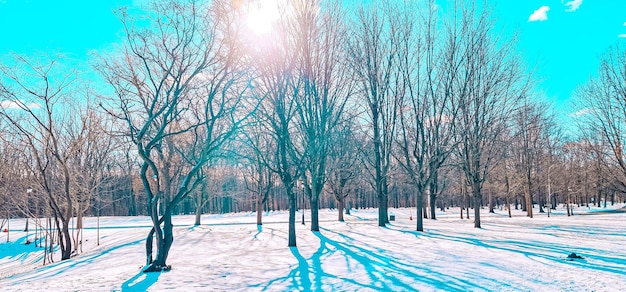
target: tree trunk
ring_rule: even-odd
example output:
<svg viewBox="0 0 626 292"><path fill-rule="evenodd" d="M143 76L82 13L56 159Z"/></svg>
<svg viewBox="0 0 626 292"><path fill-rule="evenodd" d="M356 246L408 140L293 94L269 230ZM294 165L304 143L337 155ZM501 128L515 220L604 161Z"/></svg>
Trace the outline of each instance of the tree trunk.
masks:
<svg viewBox="0 0 626 292"><path fill-rule="evenodd" d="M263 206L263 202L260 200L256 200L256 219L257 225L262 225L262 220Z"/></svg>
<svg viewBox="0 0 626 292"><path fill-rule="evenodd" d="M489 213L495 213L494 208L493 201L493 197L492 192L493 191L489 190L488 197L489 209Z"/></svg>
<svg viewBox="0 0 626 292"><path fill-rule="evenodd" d="M430 194L430 202L429 200L430 206L430 219L432 220L436 220L436 194L432 192Z"/></svg>
<svg viewBox="0 0 626 292"><path fill-rule="evenodd" d="M480 215L481 201L482 201L480 197L479 196L475 196L474 199L474 217L475 215L474 226L476 228L481 228Z"/></svg>
<svg viewBox="0 0 626 292"><path fill-rule="evenodd" d="M339 195L341 196L336 196L337 200L338 222L344 222L343 210L344 208L344 202L343 195Z"/></svg>
<svg viewBox="0 0 626 292"><path fill-rule="evenodd" d="M533 208L532 195L530 183L527 183L525 190L526 204L527 216L531 218L533 218Z"/></svg>
<svg viewBox="0 0 626 292"><path fill-rule="evenodd" d="M289 194L289 215L288 242L288 246L291 247L295 247L296 245L296 234L295 230L296 212L297 205L295 194Z"/></svg>
<svg viewBox="0 0 626 292"><path fill-rule="evenodd" d="M567 213L568 217L571 216L570 208L571 202L571 196L568 191L566 200L566 205Z"/></svg>
<svg viewBox="0 0 626 292"><path fill-rule="evenodd" d="M387 207L388 203L388 199L387 195L383 192L379 194L378 199L379 220L379 226L384 227L389 222L388 217L388 211Z"/></svg>
<svg viewBox="0 0 626 292"><path fill-rule="evenodd" d="M466 193L465 201L466 207L466 219L470 219L470 213L469 209L472 208L473 204L472 198L469 193Z"/></svg>
<svg viewBox="0 0 626 292"><path fill-rule="evenodd" d="M83 227L83 216L81 211L79 210L77 215L76 222L76 235L74 239L74 251L78 251L79 245L82 244L81 235Z"/></svg>
<svg viewBox="0 0 626 292"><path fill-rule="evenodd" d="M511 218L512 218L511 209L510 202L508 194L506 198L506 203L507 207L506 207L508 211L508 217Z"/></svg>
<svg viewBox="0 0 626 292"><path fill-rule="evenodd" d="M482 196L481 192L480 185L478 182L474 182L472 186L472 190L474 201L474 217L475 215L474 226L476 228L481 228L480 213L481 206L482 202Z"/></svg>
<svg viewBox="0 0 626 292"><path fill-rule="evenodd" d="M61 260L65 260L70 259L72 251L72 245L70 233L69 228L69 220L65 219L67 220L63 220L62 225L62 237L61 242L63 242L61 245L62 252L62 256Z"/></svg>
<svg viewBox="0 0 626 292"><path fill-rule="evenodd" d="M137 215L136 196L132 187L132 179L130 183L131 184L130 191L130 202L128 211L128 215L131 216L137 216Z"/></svg>
<svg viewBox="0 0 626 292"><path fill-rule="evenodd" d="M199 226L201 223L201 216L202 212L201 211L202 207L201 205L197 205L196 207L195 214L195 219L194 226Z"/></svg>
<svg viewBox="0 0 626 292"><path fill-rule="evenodd" d="M416 219L417 223L416 230L421 232L423 229L423 191L418 191L418 192L416 200Z"/></svg>
<svg viewBox="0 0 626 292"><path fill-rule="evenodd" d="M319 198L315 196L311 196L310 204L311 210L311 231L315 231L313 232L319 231Z"/></svg>
<svg viewBox="0 0 626 292"><path fill-rule="evenodd" d="M438 181L438 172L434 171L432 176L432 180L430 184L429 200L430 210L430 219L432 220L436 220L436 202L438 191L439 191L438 186L439 186Z"/></svg>
<svg viewBox="0 0 626 292"><path fill-rule="evenodd" d="M153 256L152 258L153 252L153 244L155 231L154 226L149 232L146 238L145 246L146 250L146 266L147 266L151 265L153 261Z"/></svg>
<svg viewBox="0 0 626 292"><path fill-rule="evenodd" d="M611 197L611 206L614 206L615 200L615 193L617 192L613 191Z"/></svg>
<svg viewBox="0 0 626 292"><path fill-rule="evenodd" d="M201 218L203 206L204 206L203 201L203 194L205 193L206 189L206 182L203 182L200 191L196 192L196 198L195 196L196 201L195 220L194 226L199 226L201 223Z"/></svg>
<svg viewBox="0 0 626 292"><path fill-rule="evenodd" d="M146 245L149 265L142 271L145 272L160 272L164 270L168 270L171 268L166 263L173 240L173 225L171 219L171 212L168 211L163 214L161 219L163 222L163 228L161 234L161 227L156 233L154 227L149 233L149 237L147 238ZM157 254L153 262L152 259L152 235L156 235L156 239Z"/></svg>

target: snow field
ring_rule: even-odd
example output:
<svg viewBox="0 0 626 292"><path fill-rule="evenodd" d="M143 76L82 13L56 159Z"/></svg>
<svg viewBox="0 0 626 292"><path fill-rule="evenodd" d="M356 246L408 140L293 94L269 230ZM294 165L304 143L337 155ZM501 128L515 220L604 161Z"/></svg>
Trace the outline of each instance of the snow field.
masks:
<svg viewBox="0 0 626 292"><path fill-rule="evenodd" d="M61 291L156 291L174 289L189 291L502 291L617 291L626 289L626 212L602 212L606 209L581 207L575 210L575 216L569 218L559 209L551 217L535 212L535 218L526 218L521 211L514 211L514 218L508 218L504 210L488 215L486 208L482 214L482 229L473 229L473 219L459 219L459 208L437 213L438 220L424 220L425 232L414 232L416 220L409 220L412 209L389 209L397 218L384 228L377 227L377 209L353 210L344 222L336 222L336 210L320 210L321 232L310 232L309 211L305 209L306 225L301 225L301 212L297 216L297 247L287 248L287 212L271 212L264 214L264 225L256 226L254 213L203 215L201 226L193 226L193 215L175 216L175 237L168 261L173 270L167 272L143 274L140 270L145 261L144 243L150 224L148 217L100 217L100 246L96 246L96 218L87 218L85 223L83 252L69 260L41 266L42 251L32 244L24 245L23 221L11 221L11 242L6 243L6 233L0 235L0 283L3 291L27 291L38 290ZM573 252L583 256L583 260L568 261L565 257ZM608 208L619 209L622 205Z"/></svg>

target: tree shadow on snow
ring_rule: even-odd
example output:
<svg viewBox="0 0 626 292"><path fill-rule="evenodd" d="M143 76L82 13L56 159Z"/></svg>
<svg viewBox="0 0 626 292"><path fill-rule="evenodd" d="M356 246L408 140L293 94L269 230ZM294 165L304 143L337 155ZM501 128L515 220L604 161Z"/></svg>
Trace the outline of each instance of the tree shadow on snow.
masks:
<svg viewBox="0 0 626 292"><path fill-rule="evenodd" d="M257 225L257 232L254 236L255 241L256 240L258 235L262 233L262 225Z"/></svg>
<svg viewBox="0 0 626 292"><path fill-rule="evenodd" d="M413 263L404 259L385 254L383 250L378 247L359 242L346 235L323 229L325 232L334 233L346 241L339 241L330 239L320 232L312 232L320 241L320 245L317 251L308 259L303 257L296 247L290 247L291 251L299 264L285 277L278 278L271 281L263 289L269 291L275 290L274 283L292 282L288 290L309 291L365 290L384 291L411 291L416 290L415 283L447 291L464 291L481 288L456 277L435 271L426 266ZM331 267L325 271L323 264L329 257L340 256L344 258L346 269ZM337 261L326 261L336 265Z"/></svg>
<svg viewBox="0 0 626 292"><path fill-rule="evenodd" d="M301 279L300 280L300 284L298 288L300 288L304 291L311 291L312 285L310 278L310 274L309 267L307 260L300 254L297 247L290 247L291 252L298 261L298 267L292 271L289 275L293 280L293 284L297 284L297 278Z"/></svg>
<svg viewBox="0 0 626 292"><path fill-rule="evenodd" d="M595 248L584 247L540 241L526 240L517 240L485 239L468 235L452 235L434 231L420 233L399 229L392 229L394 230L421 237L467 244L484 248L493 252L499 252L504 251L523 255L533 261L543 265L552 266L556 263L564 265L576 266L622 275L626 275L626 261L619 257L613 257L605 255L600 251ZM588 256L589 261L567 261L566 256L573 251ZM495 266L502 271L502 266ZM516 271L508 271L511 273L516 273Z"/></svg>
<svg viewBox="0 0 626 292"><path fill-rule="evenodd" d="M386 255L384 250L377 246L372 246L356 240L348 235L324 229L325 231L336 234L350 244L329 239L320 234L318 236L323 240L332 248L344 256L347 262L355 262L364 267L370 282L369 284L364 282L354 282L361 288L388 291L412 291L417 289L412 283L418 283L422 286L429 286L440 290L449 291L463 291L481 289L481 287L465 281L456 277L436 271L427 266L412 262L406 259L396 257L387 253Z"/></svg>
<svg viewBox="0 0 626 292"><path fill-rule="evenodd" d="M121 287L121 291L148 291L149 287L156 283L162 272L155 272L145 273L141 270L138 274L129 279L123 283Z"/></svg>

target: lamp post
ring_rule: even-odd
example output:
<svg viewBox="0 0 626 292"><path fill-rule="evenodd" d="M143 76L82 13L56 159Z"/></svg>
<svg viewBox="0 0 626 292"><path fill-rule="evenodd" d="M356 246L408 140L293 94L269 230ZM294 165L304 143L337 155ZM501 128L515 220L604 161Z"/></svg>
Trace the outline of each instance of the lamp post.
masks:
<svg viewBox="0 0 626 292"><path fill-rule="evenodd" d="M302 220L301 224L304 225L305 225L305 216L304 212L305 204L305 199L304 184L300 182L300 180L297 181L298 187L299 192L301 188L302 206L301 205L302 216Z"/></svg>
<svg viewBox="0 0 626 292"><path fill-rule="evenodd" d="M548 170L548 214L547 214L549 218L550 216L552 206L551 195L551 186L550 177L550 173L551 165Z"/></svg>
<svg viewBox="0 0 626 292"><path fill-rule="evenodd" d="M29 186L26 191L27 195L26 199L27 205L29 205L29 199L31 192L32 194L33 189ZM26 216L26 223L25 227L24 232L28 232L29 231L29 226L28 213ZM28 233L27 234L27 241L28 239ZM31 206L26 206L29 208Z"/></svg>

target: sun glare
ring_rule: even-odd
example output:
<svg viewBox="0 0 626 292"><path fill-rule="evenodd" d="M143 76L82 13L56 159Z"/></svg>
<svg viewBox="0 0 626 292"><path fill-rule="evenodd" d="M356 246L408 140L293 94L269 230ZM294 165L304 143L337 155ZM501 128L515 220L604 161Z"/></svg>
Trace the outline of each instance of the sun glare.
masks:
<svg viewBox="0 0 626 292"><path fill-rule="evenodd" d="M279 15L279 0L257 0L252 2L248 8L247 22L247 26L254 32L258 34L264 34L270 32L274 23L278 19Z"/></svg>

